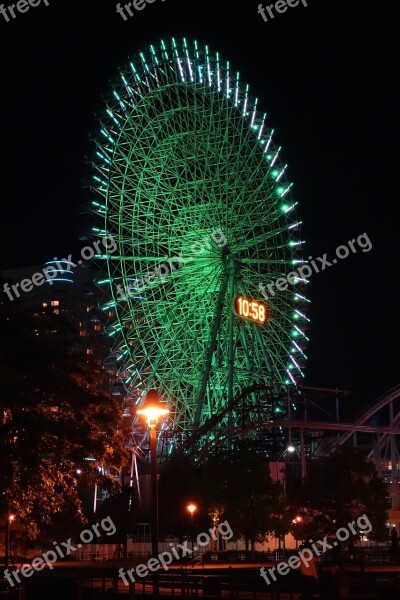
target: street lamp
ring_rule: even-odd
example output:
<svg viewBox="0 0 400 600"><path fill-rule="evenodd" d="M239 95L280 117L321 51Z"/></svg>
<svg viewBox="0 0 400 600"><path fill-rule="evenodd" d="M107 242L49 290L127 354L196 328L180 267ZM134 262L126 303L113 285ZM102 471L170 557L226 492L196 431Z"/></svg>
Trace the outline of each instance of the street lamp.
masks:
<svg viewBox="0 0 400 600"><path fill-rule="evenodd" d="M297 524L302 522L303 520L301 516L296 516L292 521L293 524Z"/></svg>
<svg viewBox="0 0 400 600"><path fill-rule="evenodd" d="M299 515L298 515L292 520L292 524L297 526L303 522L303 518ZM298 547L298 539L296 536L296 550Z"/></svg>
<svg viewBox="0 0 400 600"><path fill-rule="evenodd" d="M286 448L276 459L276 480L278 483L279 479L279 461L288 454L293 454L296 450L295 446L291 443L289 443L289 444Z"/></svg>
<svg viewBox="0 0 400 600"><path fill-rule="evenodd" d="M158 493L157 470L157 439L156 428L159 418L168 414L169 412L165 405L161 404L157 391L153 389L148 391L144 405L137 411L137 415L144 415L150 430L151 477L151 531L152 553L153 558L157 558L158 554ZM155 598L159 596L158 573L154 570L153 577L153 595Z"/></svg>
<svg viewBox="0 0 400 600"><path fill-rule="evenodd" d="M192 553L194 553L194 535L193 520L193 516L194 514L197 510L197 505L193 503L189 503L186 507L186 510L190 513L191 519L191 535L192 549Z"/></svg>
<svg viewBox="0 0 400 600"><path fill-rule="evenodd" d="M295 447L289 439L288 445L279 456L276 453L276 483L280 483L280 473L284 472L282 479L283 491L286 494L286 474L287 476L286 468L279 471L279 461L288 455L292 455L296 451ZM281 532L279 532L278 539L278 552L281 548L282 537ZM285 548L285 538L283 535L283 543ZM281 513L277 516L280 518Z"/></svg>
<svg viewBox="0 0 400 600"><path fill-rule="evenodd" d="M197 508L197 505L191 503L186 506L187 510L190 514L192 520L193 516L194 512L196 512Z"/></svg>
<svg viewBox="0 0 400 600"><path fill-rule="evenodd" d="M11 525L15 519L15 515L11 514L8 514L6 518L5 542L5 568L8 568L9 563L9 559L11 547Z"/></svg>

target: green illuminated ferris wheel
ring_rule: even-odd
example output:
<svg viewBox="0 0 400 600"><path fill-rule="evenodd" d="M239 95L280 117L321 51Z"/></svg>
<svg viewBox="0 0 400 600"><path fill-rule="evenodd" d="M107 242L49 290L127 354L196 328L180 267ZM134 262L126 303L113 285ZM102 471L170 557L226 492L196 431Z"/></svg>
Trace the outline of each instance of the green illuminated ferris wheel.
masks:
<svg viewBox="0 0 400 600"><path fill-rule="evenodd" d="M307 322L304 278L291 274L290 283L266 299L262 288L295 271L303 261L301 256L302 242L294 197L268 119L234 69L215 52L194 42L172 40L144 50L120 71L104 110L97 145L92 206L103 223L93 228L94 235L113 235L118 250L102 255L108 275L99 283L108 284L111 298L104 308L112 319L108 332L113 344L115 363L133 409L140 404L149 388L156 388L169 404L171 420L162 426L177 436L188 435L221 411L246 387L264 383L277 390L293 384L303 373Z"/></svg>

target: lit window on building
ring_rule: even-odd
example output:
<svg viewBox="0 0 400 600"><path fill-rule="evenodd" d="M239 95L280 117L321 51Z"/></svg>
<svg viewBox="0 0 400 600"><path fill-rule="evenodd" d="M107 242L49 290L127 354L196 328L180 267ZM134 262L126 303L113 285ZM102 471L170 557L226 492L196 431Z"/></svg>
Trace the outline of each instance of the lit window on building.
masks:
<svg viewBox="0 0 400 600"><path fill-rule="evenodd" d="M95 322L94 329L96 331L101 331L101 323L97 322L96 324Z"/></svg>
<svg viewBox="0 0 400 600"><path fill-rule="evenodd" d="M87 355L93 355L93 349L89 348L88 347L86 351Z"/></svg>
<svg viewBox="0 0 400 600"><path fill-rule="evenodd" d="M60 304L58 300L52 300L51 302L51 306L56 307L54 306L59 306L59 304Z"/></svg>
<svg viewBox="0 0 400 600"><path fill-rule="evenodd" d="M48 303L47 302L43 302L42 306L44 307L42 308L47 308L48 307Z"/></svg>
<svg viewBox="0 0 400 600"><path fill-rule="evenodd" d="M58 309L54 309L53 312L54 314L59 315L60 314L60 310Z"/></svg>

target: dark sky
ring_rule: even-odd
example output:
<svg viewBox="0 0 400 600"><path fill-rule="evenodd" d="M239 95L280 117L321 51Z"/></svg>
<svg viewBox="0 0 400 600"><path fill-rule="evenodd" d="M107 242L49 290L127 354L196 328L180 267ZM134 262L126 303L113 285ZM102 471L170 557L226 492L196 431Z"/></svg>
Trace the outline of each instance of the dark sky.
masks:
<svg viewBox="0 0 400 600"><path fill-rule="evenodd" d="M102 107L101 96L109 92L109 83L120 66L141 47L172 35L194 37L219 51L240 72L267 111L295 185L309 254L318 257L366 231L374 247L369 253L357 253L311 279L310 294L312 299L309 358L307 384L346 387L352 391L351 409L355 410L400 381L399 373L398 174L399 41L397 0L308 0L308 8L301 4L265 23L257 12L258 0L157 0L125 23L117 13L115 0L50 0L48 8L42 4L8 23L0 15L1 85L1 267L8 268L32 264L80 251L79 235L85 229L79 206L87 200L82 185L89 172L84 158L92 151L88 136L96 129L94 113Z"/></svg>

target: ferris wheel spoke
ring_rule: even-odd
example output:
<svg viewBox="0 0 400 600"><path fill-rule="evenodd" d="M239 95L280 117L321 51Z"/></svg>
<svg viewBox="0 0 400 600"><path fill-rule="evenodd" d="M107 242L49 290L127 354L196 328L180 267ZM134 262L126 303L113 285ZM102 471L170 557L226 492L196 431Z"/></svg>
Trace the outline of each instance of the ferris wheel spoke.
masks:
<svg viewBox="0 0 400 600"><path fill-rule="evenodd" d="M156 340L153 347L147 348L150 354L160 345L164 348L164 344L169 344L174 345L182 331L186 329L189 321L194 318L192 314L188 313L181 325L175 328L174 336L171 339L169 330L164 330L162 337ZM170 314L171 322L176 323L176 318L179 308L185 301L189 295L193 293L193 289L184 288L181 292L181 295L177 294L176 298L167 309ZM153 310L150 306L149 314L153 314ZM214 278L218 278L218 273L216 270Z"/></svg>
<svg viewBox="0 0 400 600"><path fill-rule="evenodd" d="M249 249L259 245L260 243L264 243L287 231L287 226L285 225L266 233L261 233L253 237L243 240L242 246L235 246L234 251L238 253L250 250ZM284 245L280 246L284 248Z"/></svg>

